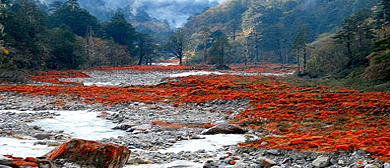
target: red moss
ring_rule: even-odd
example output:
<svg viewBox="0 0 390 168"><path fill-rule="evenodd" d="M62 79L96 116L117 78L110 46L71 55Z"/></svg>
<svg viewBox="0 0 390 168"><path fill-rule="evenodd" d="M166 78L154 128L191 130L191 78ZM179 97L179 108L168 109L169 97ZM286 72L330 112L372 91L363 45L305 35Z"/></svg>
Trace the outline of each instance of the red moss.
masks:
<svg viewBox="0 0 390 168"><path fill-rule="evenodd" d="M37 159L32 157L28 157L24 160L26 161L33 162L37 162L39 160Z"/></svg>
<svg viewBox="0 0 390 168"><path fill-rule="evenodd" d="M154 124L164 126L164 127L175 128L179 129L180 128L186 127L186 125L182 124L169 123L161 121L153 121L155 122L151 122Z"/></svg>
<svg viewBox="0 0 390 168"><path fill-rule="evenodd" d="M16 166L20 167L25 166L38 167L39 165L39 164L31 162L23 161L15 161L10 165L12 166Z"/></svg>
<svg viewBox="0 0 390 168"><path fill-rule="evenodd" d="M69 71L57 71L39 72L38 75L34 76L31 76L29 77L35 81L52 83L53 84L81 84L83 83L77 82L72 82L60 81L61 78L87 78L91 77L85 74L81 71L71 70L67 70Z"/></svg>
<svg viewBox="0 0 390 168"><path fill-rule="evenodd" d="M210 128L217 125L209 123L208 123L200 125L192 125L184 124L174 123L170 123L162 121L155 121L151 123L154 123L152 124L160 125L166 127L173 128L177 128L177 129L185 127L192 127L196 128L194 127L203 128Z"/></svg>

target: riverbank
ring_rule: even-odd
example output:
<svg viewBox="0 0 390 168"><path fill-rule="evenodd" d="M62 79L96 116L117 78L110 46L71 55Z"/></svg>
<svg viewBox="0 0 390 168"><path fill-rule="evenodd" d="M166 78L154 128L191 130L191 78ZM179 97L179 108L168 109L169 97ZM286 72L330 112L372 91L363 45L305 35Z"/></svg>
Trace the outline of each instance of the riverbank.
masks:
<svg viewBox="0 0 390 168"><path fill-rule="evenodd" d="M381 167L389 165L378 158L378 154L361 146L348 146L335 150L319 150L312 146L306 148L311 141L316 142L320 139L328 141L323 133L307 129L320 122L319 117L324 116L323 111L332 105L333 111L329 109L327 116L334 117L336 122L343 124L352 124L351 119L339 114L329 113L340 109L362 111L352 105L340 107L344 103L350 103L359 99L366 101L356 105L366 104L373 100L376 104L372 107L364 107L367 113L380 107L384 110L372 123L381 118L382 127L386 127L387 116L385 112L389 106L389 101L382 99L390 93L381 93L381 99L375 96L360 95L350 91L336 94L330 93L331 89L324 87L297 87L295 83L286 82L283 77L276 77L287 71L267 72L262 68L251 67L250 71L216 71L187 69L163 71L136 71L127 69L90 71L84 73L90 78L58 78L59 81L71 82L62 84L44 84L1 86L0 110L2 114L0 120L0 136L9 140L30 140L48 151L73 137L77 137L77 128L92 130L108 126L96 140L103 142L113 142L125 145L133 151L128 167L160 167L185 164L194 167L329 167L365 167L374 166ZM206 136L201 133L213 126L227 123L239 125L248 131L241 135L226 135ZM333 127L333 120L325 124L317 124L319 129ZM298 141L288 134L298 130L302 139ZM63 126L53 129L61 123L69 123L77 127ZM309 131L316 139L301 134ZM364 126L352 128L364 131ZM335 144L324 144L324 147L330 147ZM142 163L148 164L144 166L135 166ZM378 144L386 149L388 145ZM86 123L78 127L76 123ZM100 122L105 123L100 125L92 125ZM278 148L273 142L280 143ZM367 120L358 120L366 124ZM76 120L84 117L87 120ZM15 153L4 153L19 156ZM381 154L382 159L387 155ZM119 133L113 135L111 131ZM284 136L287 141L282 141ZM342 104L334 103L338 101Z"/></svg>

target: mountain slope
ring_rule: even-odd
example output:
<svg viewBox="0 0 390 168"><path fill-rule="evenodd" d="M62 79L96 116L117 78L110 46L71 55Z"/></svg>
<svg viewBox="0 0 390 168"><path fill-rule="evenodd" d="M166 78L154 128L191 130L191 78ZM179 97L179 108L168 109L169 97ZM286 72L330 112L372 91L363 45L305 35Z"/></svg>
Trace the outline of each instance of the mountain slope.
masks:
<svg viewBox="0 0 390 168"><path fill-rule="evenodd" d="M195 37L192 41L190 50L199 51L198 43L199 39L197 39L205 28L213 32L218 30L222 31L230 37L231 43L235 45L236 51L235 55L236 59L231 61L236 62L243 59L238 59L242 55L244 48L255 48L256 52L246 53L247 60L258 61L290 62L294 61L290 54L295 38L304 28L309 30L308 35L308 41L312 41L319 35L323 33L335 31L340 25L343 19L355 12L364 8L371 8L377 4L378 0L231 0L220 5L211 8L196 16L190 18L185 27L190 36Z"/></svg>

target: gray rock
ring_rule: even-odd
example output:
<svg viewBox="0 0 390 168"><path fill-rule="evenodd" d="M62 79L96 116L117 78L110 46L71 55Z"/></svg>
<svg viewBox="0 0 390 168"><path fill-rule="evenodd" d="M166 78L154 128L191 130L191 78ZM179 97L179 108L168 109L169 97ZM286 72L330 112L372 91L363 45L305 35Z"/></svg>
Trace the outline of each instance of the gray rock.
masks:
<svg viewBox="0 0 390 168"><path fill-rule="evenodd" d="M224 134L243 134L247 131L240 127L236 125L230 124L221 124L210 128L203 131L202 130L202 134L207 135Z"/></svg>
<svg viewBox="0 0 390 168"><path fill-rule="evenodd" d="M0 165L0 168L12 168L12 167L4 165Z"/></svg>
<svg viewBox="0 0 390 168"><path fill-rule="evenodd" d="M267 153L275 155L279 155L280 153L278 149L269 149L271 150L267 150Z"/></svg>
<svg viewBox="0 0 390 168"><path fill-rule="evenodd" d="M296 160L295 162L299 164L305 164L307 162L304 160Z"/></svg>
<svg viewBox="0 0 390 168"><path fill-rule="evenodd" d="M345 161L340 159L340 161L339 159L337 164L343 166L345 165Z"/></svg>
<svg viewBox="0 0 390 168"><path fill-rule="evenodd" d="M13 160L4 156L0 155L0 164L7 165L11 164L13 161Z"/></svg>
<svg viewBox="0 0 390 168"><path fill-rule="evenodd" d="M384 163L384 164L383 168L390 168L390 163Z"/></svg>
<svg viewBox="0 0 390 168"><path fill-rule="evenodd" d="M241 161L237 160L236 161L236 162L233 167L234 168L248 168L248 165L245 163Z"/></svg>
<svg viewBox="0 0 390 168"><path fill-rule="evenodd" d="M117 130L125 130L125 131L129 129L134 126L136 125L130 124L120 124L116 126L112 129Z"/></svg>
<svg viewBox="0 0 390 168"><path fill-rule="evenodd" d="M316 167L321 168L325 167L329 165L329 161L330 159L329 157L325 157L321 156L319 157L312 162L312 166Z"/></svg>
<svg viewBox="0 0 390 168"><path fill-rule="evenodd" d="M135 165L144 164L152 164L153 162L141 159L142 158L131 158L133 159L129 159L127 162L127 164Z"/></svg>
<svg viewBox="0 0 390 168"><path fill-rule="evenodd" d="M50 138L52 135L53 134L45 133L38 133L33 136L33 137L39 140L50 139Z"/></svg>
<svg viewBox="0 0 390 168"><path fill-rule="evenodd" d="M271 167L276 165L277 163L275 161L268 158L262 157L260 157L258 162L259 162L261 166L266 167Z"/></svg>
<svg viewBox="0 0 390 168"><path fill-rule="evenodd" d="M261 165L257 164L252 164L251 163L250 168L261 168Z"/></svg>
<svg viewBox="0 0 390 168"><path fill-rule="evenodd" d="M203 164L203 168L217 168L218 166L219 165L212 160L209 160L207 161Z"/></svg>
<svg viewBox="0 0 390 168"><path fill-rule="evenodd" d="M368 164L363 167L365 168L380 168L376 165L372 164Z"/></svg>

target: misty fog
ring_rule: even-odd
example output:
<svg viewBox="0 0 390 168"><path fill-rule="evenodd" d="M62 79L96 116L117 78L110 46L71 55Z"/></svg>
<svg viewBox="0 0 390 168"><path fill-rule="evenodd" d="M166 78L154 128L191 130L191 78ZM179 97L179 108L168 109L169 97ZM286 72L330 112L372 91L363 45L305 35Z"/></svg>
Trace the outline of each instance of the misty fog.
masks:
<svg viewBox="0 0 390 168"><path fill-rule="evenodd" d="M80 5L88 10L102 21L109 19L109 17L119 9L131 11L134 15L139 11L144 11L148 13L151 17L164 21L166 20L172 27L179 27L185 23L189 17L197 13L202 12L205 8L214 6L227 0L79 0ZM48 5L57 0L41 0L41 2ZM64 1L66 0L59 0Z"/></svg>

